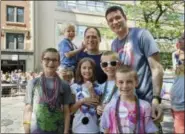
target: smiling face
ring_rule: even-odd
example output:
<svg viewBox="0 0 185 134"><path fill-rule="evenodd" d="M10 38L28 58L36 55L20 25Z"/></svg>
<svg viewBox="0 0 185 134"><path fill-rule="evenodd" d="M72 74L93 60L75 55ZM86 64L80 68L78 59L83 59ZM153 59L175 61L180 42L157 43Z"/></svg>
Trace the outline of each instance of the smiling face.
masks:
<svg viewBox="0 0 185 134"><path fill-rule="evenodd" d="M121 96L129 98L129 97L133 97L134 95L134 90L137 86L138 83L135 76L134 76L133 72L124 73L118 72L116 74L116 84L120 92L120 94Z"/></svg>
<svg viewBox="0 0 185 134"><path fill-rule="evenodd" d="M69 39L72 40L73 40L73 39L75 36L75 27L71 25L69 25L64 31L64 36Z"/></svg>
<svg viewBox="0 0 185 134"><path fill-rule="evenodd" d="M85 83L85 81L90 81L92 79L93 75L93 69L91 63L88 61L83 62L81 65L81 69L80 67L81 74Z"/></svg>
<svg viewBox="0 0 185 134"><path fill-rule="evenodd" d="M87 30L85 34L84 40L87 48L87 51L98 51L99 50L100 36L99 38L97 31L93 28L91 28Z"/></svg>
<svg viewBox="0 0 185 134"><path fill-rule="evenodd" d="M59 57L58 53L54 52L46 52L43 56L41 61L43 69L45 74L50 74L48 75L53 74L56 72L56 71L59 65Z"/></svg>
<svg viewBox="0 0 185 134"><path fill-rule="evenodd" d="M107 22L112 31L116 33L116 34L120 34L119 33L124 31L127 27L127 21L125 17L123 16L119 10L115 10L117 11L109 12L111 13L107 14L106 20L107 18Z"/></svg>
<svg viewBox="0 0 185 134"><path fill-rule="evenodd" d="M115 56L111 55L102 55L101 60L101 64L100 62L101 66L101 67L104 72L108 77L108 78L115 77L116 69L118 68L119 64L118 60Z"/></svg>

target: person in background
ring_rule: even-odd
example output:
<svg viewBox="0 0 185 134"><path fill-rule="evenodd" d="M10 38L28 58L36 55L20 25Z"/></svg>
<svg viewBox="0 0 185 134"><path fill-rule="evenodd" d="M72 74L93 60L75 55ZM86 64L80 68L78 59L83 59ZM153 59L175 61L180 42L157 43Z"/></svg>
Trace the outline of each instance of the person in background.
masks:
<svg viewBox="0 0 185 134"><path fill-rule="evenodd" d="M74 82L74 72L70 69L64 69L60 67L59 67L58 71L58 75L61 76L59 77L69 83L69 85L72 85ZM64 71L65 71L65 72L64 73Z"/></svg>
<svg viewBox="0 0 185 134"><path fill-rule="evenodd" d="M27 86L25 100L25 105L24 109L23 122L25 133L29 133L33 134L37 133L48 134L54 134L69 133L70 114L69 107L70 104L73 103L70 87L66 82L60 79L56 72L57 69L59 65L60 60L60 56L58 52L55 48L47 48L42 54L41 59L41 63L43 68L43 72L42 75L29 81Z"/></svg>
<svg viewBox="0 0 185 134"><path fill-rule="evenodd" d="M179 43L179 49L175 51L174 57L176 62L175 63L176 67L175 68L175 72L176 76L171 90L171 103L172 113L174 121L174 132L179 134L180 132L181 134L185 133L185 129L184 131L185 126L184 122L185 106L185 98L184 93L185 95L184 88L184 69L185 65L184 50L184 34L182 34L178 41Z"/></svg>

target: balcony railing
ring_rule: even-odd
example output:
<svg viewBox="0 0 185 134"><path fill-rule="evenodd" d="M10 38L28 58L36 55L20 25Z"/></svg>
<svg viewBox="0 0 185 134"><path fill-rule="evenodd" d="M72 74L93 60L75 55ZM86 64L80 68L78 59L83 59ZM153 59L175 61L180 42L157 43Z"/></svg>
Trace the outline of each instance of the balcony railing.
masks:
<svg viewBox="0 0 185 134"><path fill-rule="evenodd" d="M103 16L107 8L113 5L121 6L120 4L108 2L102 1L57 1L57 8L58 8L71 11L73 10L77 10L83 12L94 14L95 13L103 14Z"/></svg>

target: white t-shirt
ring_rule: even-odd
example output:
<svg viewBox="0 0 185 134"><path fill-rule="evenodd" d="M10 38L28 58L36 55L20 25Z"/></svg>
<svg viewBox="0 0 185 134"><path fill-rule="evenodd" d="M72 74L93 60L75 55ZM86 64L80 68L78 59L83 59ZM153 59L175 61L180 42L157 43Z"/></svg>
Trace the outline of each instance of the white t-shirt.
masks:
<svg viewBox="0 0 185 134"><path fill-rule="evenodd" d="M72 128L73 133L98 133L100 131L98 123L97 114L93 115L93 116L88 113L85 113L85 114L79 109L78 109L75 114L74 117L73 121ZM75 83L71 85L71 88L72 92L76 97L76 101L78 101L77 89L82 87L82 93L84 97L90 97L90 95L87 88L82 84L83 85L80 85ZM88 125L87 123L85 126L82 122L82 120L84 117L88 117L89 119Z"/></svg>

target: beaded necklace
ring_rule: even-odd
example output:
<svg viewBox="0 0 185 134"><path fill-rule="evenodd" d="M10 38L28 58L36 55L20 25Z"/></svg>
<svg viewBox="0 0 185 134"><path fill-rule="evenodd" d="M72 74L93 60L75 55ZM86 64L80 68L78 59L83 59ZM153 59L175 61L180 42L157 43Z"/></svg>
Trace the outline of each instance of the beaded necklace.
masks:
<svg viewBox="0 0 185 134"><path fill-rule="evenodd" d="M103 102L105 98L105 93L107 90L108 82L107 80L104 87L104 91L101 98L102 103L107 104L105 103L109 103L112 97L117 90L117 88L115 84L113 88L113 90L112 88L111 93L107 100L104 102Z"/></svg>
<svg viewBox="0 0 185 134"><path fill-rule="evenodd" d="M136 122L135 126L134 133L135 134L137 129L138 129L138 134L140 131L139 132L140 128L140 114L139 101L137 97L135 97L136 102L135 106L136 116ZM122 130L121 123L119 115L120 100L120 95L116 103L116 109L115 116L118 127L118 133L123 133Z"/></svg>
<svg viewBox="0 0 185 134"><path fill-rule="evenodd" d="M46 86L46 78L44 74L42 76L43 93L43 98L45 103L46 102L49 106L49 108L53 109L57 99L58 88L57 87L58 83L56 75L55 76L53 82L53 87L51 92L51 96L49 97L47 90L48 88Z"/></svg>

